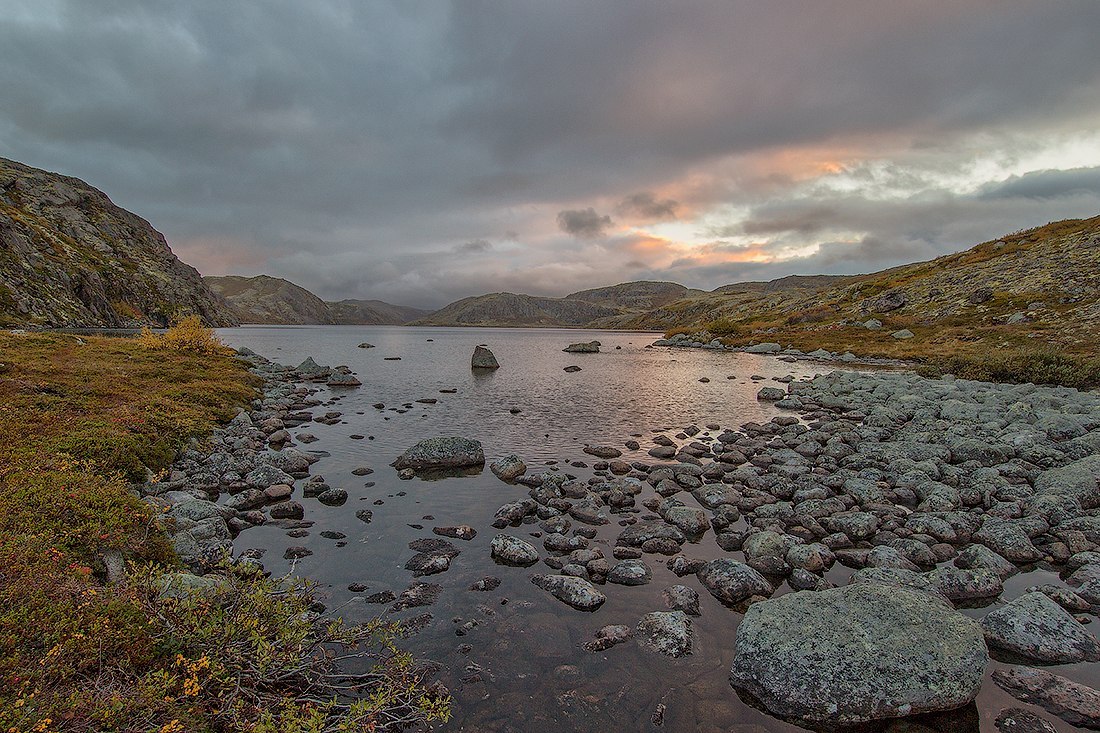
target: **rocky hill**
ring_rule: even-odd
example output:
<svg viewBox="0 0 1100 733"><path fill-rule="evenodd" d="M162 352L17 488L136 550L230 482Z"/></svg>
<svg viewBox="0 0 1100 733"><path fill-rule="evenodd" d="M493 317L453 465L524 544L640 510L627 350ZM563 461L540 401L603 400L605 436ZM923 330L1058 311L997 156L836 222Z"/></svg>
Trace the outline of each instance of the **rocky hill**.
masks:
<svg viewBox="0 0 1100 733"><path fill-rule="evenodd" d="M401 325L429 315L432 311L406 306L395 305L379 300L365 300L348 299L339 301L327 303L337 324L358 325Z"/></svg>
<svg viewBox="0 0 1100 733"><path fill-rule="evenodd" d="M52 327L134 327L144 325L164 325L185 315L198 314L209 325L223 326L236 324L235 316L207 286L195 269L178 260L163 237L144 219L115 205L103 192L78 179L41 170L0 158L0 323L11 326Z"/></svg>
<svg viewBox="0 0 1100 733"><path fill-rule="evenodd" d="M262 275L252 277L232 276L209 276L204 278L212 290L225 300L239 320L244 323L278 325L399 325L426 315L430 311L391 304L376 300L345 300L337 302L326 302L311 292L285 279Z"/></svg>
<svg viewBox="0 0 1100 733"><path fill-rule="evenodd" d="M622 310L582 300L569 298L549 298L509 293L493 293L485 295L465 298L450 304L426 317L413 321L411 325L460 326L572 327L591 326L603 319L614 318L622 315Z"/></svg>
<svg viewBox="0 0 1100 733"><path fill-rule="evenodd" d="M996 349L1047 343L1080 353L1094 351L1100 341L1100 216L1089 219L1060 221L986 242L965 251L871 274L822 280L804 279L796 286L778 290L746 284L728 286L707 294L673 302L622 323L626 327L640 328L709 330L734 341L781 341L788 344L897 356L909 356L969 348L976 344Z"/></svg>
<svg viewBox="0 0 1100 733"><path fill-rule="evenodd" d="M643 311L657 308L671 302L704 294L705 291L690 289L682 285L670 282L636 281L612 286L581 291L565 296L566 299L581 300L612 308Z"/></svg>
<svg viewBox="0 0 1100 733"><path fill-rule="evenodd" d="M299 325L312 324L332 325L335 321L327 304L311 292L284 279L262 275L253 277L231 276L208 276L204 278L210 288L224 299L242 323Z"/></svg>

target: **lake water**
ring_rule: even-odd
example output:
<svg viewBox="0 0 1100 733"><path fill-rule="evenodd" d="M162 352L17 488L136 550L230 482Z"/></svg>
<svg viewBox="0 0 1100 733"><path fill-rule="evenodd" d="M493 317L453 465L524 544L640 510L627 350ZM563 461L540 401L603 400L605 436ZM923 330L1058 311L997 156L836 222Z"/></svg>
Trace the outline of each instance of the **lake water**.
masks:
<svg viewBox="0 0 1100 733"><path fill-rule="evenodd" d="M331 391L321 386L317 398L338 400L313 412L341 411L339 424L306 423L291 433L312 432L319 440L303 448L325 455L312 469L331 485L349 491L349 502L337 508L299 497L314 525L306 538L293 538L272 525L247 530L236 539L236 547L265 549L264 564L275 574L293 572L319 581L325 603L350 620L363 620L387 608L366 603L364 597L387 589L399 594L414 578L403 566L414 553L406 544L432 535L432 526L471 524L479 533L471 542L453 541L461 550L448 571L422 579L444 587L437 604L392 615L396 620L431 612L433 622L405 643L416 655L442 662L440 677L454 695L454 719L443 729L457 731L722 731L799 731L740 701L727 682L739 614L722 606L691 576L678 578L666 568L664 556L645 556L654 578L644 587L602 586L608 601L593 614L574 610L530 583L531 574L551 571L540 564L526 569L497 566L489 555L493 515L501 504L527 497L527 488L499 481L487 468L477 476L402 481L388 464L419 439L456 434L482 441L488 461L513 452L526 461L529 474L555 467L585 480L594 469L568 465L579 460L591 466L597 459L581 453L585 444L608 444L624 450L624 460L654 462L646 453L656 430L673 436L693 424L707 437L749 421L765 422L781 412L754 397L774 377L804 378L828 369L817 364L781 362L774 357L645 347L661 334L566 330L345 327L245 327L218 331L228 345L249 348L275 361L294 366L310 355L321 365L347 364L363 383L360 388ZM580 648L604 624L634 625L645 612L666 610L661 590L679 582L700 591L702 616L694 619L695 653L678 660L658 656L632 641L595 654ZM988 683L974 708L932 727L992 731L996 712L1018 703ZM477 344L488 344L502 365L496 372L473 373L469 357ZM709 531L697 543L685 545L685 555L706 559L725 556ZM619 527L614 516L593 542L609 559ZM1042 572L1008 580L1005 594L1014 598L1025 586L1047 581ZM603 344L599 355L562 353L568 343L596 339ZM468 586L487 575L500 577L502 584L493 592L471 592ZM545 555L534 524L504 530L529 540ZM307 546L314 554L291 564L282 554L289 545ZM320 536L323 529L346 533L346 546ZM828 577L843 584L852 571L837 565ZM366 525L354 516L357 509L373 510L373 521ZM479 625L460 637L455 630L472 619ZM631 452L622 444L636 435L642 450ZM359 478L351 471L366 465L375 471ZM656 710L664 709L662 728L651 722ZM351 582L369 586L362 594L347 590ZM686 491L676 497L691 505L695 500ZM578 373L563 372L570 364L582 367ZM1048 715L1062 731L1071 729Z"/></svg>

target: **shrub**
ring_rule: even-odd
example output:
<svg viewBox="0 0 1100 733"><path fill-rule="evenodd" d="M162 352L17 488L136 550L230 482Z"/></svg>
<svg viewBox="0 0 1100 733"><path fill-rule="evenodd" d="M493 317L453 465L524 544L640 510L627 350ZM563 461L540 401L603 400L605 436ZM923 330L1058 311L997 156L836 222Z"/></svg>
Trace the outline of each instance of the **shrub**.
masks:
<svg viewBox="0 0 1100 733"><path fill-rule="evenodd" d="M1066 354L1049 348L1043 349L1015 350L985 354L957 354L934 358L918 369L924 376L937 376L948 373L960 378L996 382L1059 385L1087 389L1100 386L1100 360Z"/></svg>
<svg viewBox="0 0 1100 733"><path fill-rule="evenodd" d="M82 583L81 569L69 570L62 553L50 553L37 567L49 573L38 595L53 597L41 605L65 621L45 624L36 656L49 664L23 665L12 704L0 708L0 729L51 730L48 720L67 730L158 731L238 731L318 733L399 729L449 719L449 696L428 687L410 655L397 649L399 626L377 620L356 626L316 614L312 587L285 579L275 580L225 565L223 574L190 591L166 583L163 569L152 565L135 569L127 583L98 588ZM15 611L25 621L26 611Z"/></svg>
<svg viewBox="0 0 1100 733"><path fill-rule="evenodd" d="M139 343L146 348L155 349L159 348L208 354L226 353L227 348L214 334L212 330L204 326L199 316L191 315L179 320L162 334L156 334L147 327L143 329L138 338Z"/></svg>
<svg viewBox="0 0 1100 733"><path fill-rule="evenodd" d="M703 328L715 338L738 337L744 335L742 329L731 319L727 317L721 317L706 324Z"/></svg>

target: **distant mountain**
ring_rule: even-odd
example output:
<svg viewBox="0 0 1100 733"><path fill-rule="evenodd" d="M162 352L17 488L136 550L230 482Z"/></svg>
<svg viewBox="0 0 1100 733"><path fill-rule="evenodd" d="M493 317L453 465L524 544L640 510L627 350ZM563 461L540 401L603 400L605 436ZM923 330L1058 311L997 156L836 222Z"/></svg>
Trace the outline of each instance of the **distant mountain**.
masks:
<svg viewBox="0 0 1100 733"><path fill-rule="evenodd" d="M405 306L394 305L380 300L364 300L349 299L327 303L336 323L350 325L400 325L429 315L433 311Z"/></svg>
<svg viewBox="0 0 1100 733"><path fill-rule="evenodd" d="M566 299L581 300L613 308L633 310L650 310L674 301L697 295L702 295L704 291L691 289L679 284L670 282L636 281L611 286L581 291L565 296Z"/></svg>
<svg viewBox="0 0 1100 733"><path fill-rule="evenodd" d="M323 301L311 292L285 279L262 275L252 277L234 276L209 276L205 278L211 289L225 300L240 320L245 323L273 325L399 325L426 315L431 311L390 304L376 300L345 300L333 303Z"/></svg>
<svg viewBox="0 0 1100 733"><path fill-rule="evenodd" d="M165 325L183 316L197 314L209 325L222 326L236 324L234 313L206 286L198 272L175 257L163 236L144 219L115 205L104 193L81 180L0 158L0 324L37 327L135 327L145 325Z"/></svg>
<svg viewBox="0 0 1100 733"><path fill-rule="evenodd" d="M461 299L427 316L414 321L409 325L464 326L572 327L588 326L599 319L621 316L621 310L577 299L565 298L549 298L509 293L493 293Z"/></svg>

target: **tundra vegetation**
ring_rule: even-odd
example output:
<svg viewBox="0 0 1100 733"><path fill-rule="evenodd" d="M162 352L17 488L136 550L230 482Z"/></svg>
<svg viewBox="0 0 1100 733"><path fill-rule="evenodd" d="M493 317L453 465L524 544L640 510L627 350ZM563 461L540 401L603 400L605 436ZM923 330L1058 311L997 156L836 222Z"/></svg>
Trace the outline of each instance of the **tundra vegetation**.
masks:
<svg viewBox="0 0 1100 733"><path fill-rule="evenodd" d="M429 691L411 657L400 650L398 628L379 620L356 626L319 614L308 582L269 578L226 561L215 574L197 578L182 574L153 508L131 488L166 469L180 448L202 437L254 397L256 380L196 319L187 319L161 335L147 332L136 338L77 337L58 334L0 335L0 427L6 438L0 446L0 731L65 731L311 731L385 730L448 718L449 697Z"/></svg>

